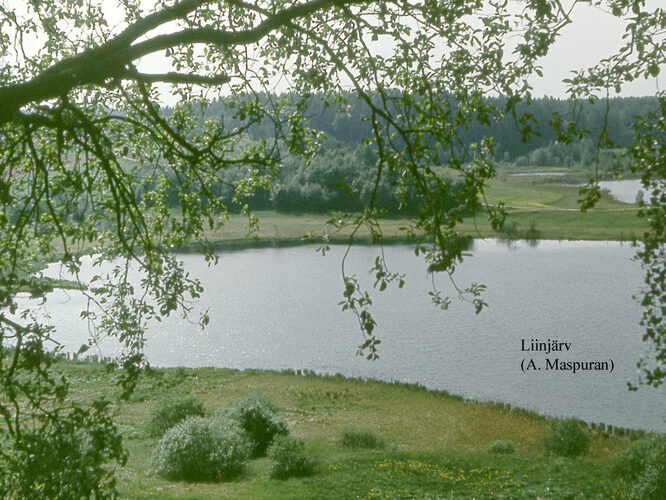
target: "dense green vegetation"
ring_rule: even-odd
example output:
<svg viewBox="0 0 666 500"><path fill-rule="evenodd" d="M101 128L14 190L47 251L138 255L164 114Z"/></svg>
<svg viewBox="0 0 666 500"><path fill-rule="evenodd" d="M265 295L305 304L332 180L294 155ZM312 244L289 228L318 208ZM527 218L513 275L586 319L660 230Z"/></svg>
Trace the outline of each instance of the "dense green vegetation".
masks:
<svg viewBox="0 0 666 500"><path fill-rule="evenodd" d="M550 239L629 240L640 237L648 226L645 219L637 217L639 207L619 202L603 193L597 208L583 214L576 203L580 196L577 187L564 183L560 177L529 176L513 177L503 173L499 178L489 182L486 197L489 203L504 201L509 212L504 230L495 231L485 216L467 215L458 227L462 233L472 237L498 237L512 239ZM271 211L257 211L259 222L257 234L259 240L247 239L248 219L240 215L232 215L225 225L218 230L207 232L207 236L214 240L220 249L258 245L301 244L306 241L301 237L309 233L326 233L330 241L344 241L351 230L333 231L325 223L334 216L330 214L288 214ZM380 222L385 242L405 241L405 233L400 229L409 226L410 222L406 217L384 217ZM360 242L371 242L371 236L366 228L361 228L354 237Z"/></svg>
<svg viewBox="0 0 666 500"><path fill-rule="evenodd" d="M666 434L657 434L630 444L623 452L614 457L612 464L614 473L633 484L631 492L636 498L641 498L658 500L666 497Z"/></svg>
<svg viewBox="0 0 666 500"><path fill-rule="evenodd" d="M365 101L349 96L344 104L324 106L320 95L307 99L309 125L327 137L316 157L307 160L294 156L285 156L278 176L272 184L246 197L235 198L237 184L247 173L248 167L242 165L227 169L214 191L233 201L229 207L236 210L247 201L254 209L293 213L321 213L331 211L359 211L368 205L374 193L374 206L390 215L414 215L419 208L412 193L405 192L395 172L386 171L376 186L377 153L363 142L372 132L369 123L362 118L368 110ZM649 97L637 98L614 98L606 102L579 102L546 98L535 99L528 105L521 106L521 112L528 115L533 129L528 142L519 128L508 115L498 122L474 122L460 132L462 142L459 146L471 160L475 146L485 137L492 137L494 161L499 171L546 168L550 171L555 167L570 175L569 180L586 181L592 176L611 177L630 174L630 162L624 149L635 139L630 124L634 116L654 108L657 99ZM228 108L222 100L212 102L205 109L199 120L215 120L230 128L241 126L235 108ZM553 116L575 120L581 129L578 139L568 143L557 142L561 139L553 125ZM455 198L462 185L456 175L446 172L445 167L451 156L442 150L439 159L449 191L447 202L450 208L461 202ZM268 139L271 132L271 123L257 123L249 129L256 139ZM606 126L609 136L602 144L593 139ZM174 191L172 202L175 206L179 200ZM499 105L501 101L490 99L488 104Z"/></svg>
<svg viewBox="0 0 666 500"><path fill-rule="evenodd" d="M271 479L286 479L290 477L298 477L310 475L314 473L316 464L315 460L309 457L305 449L305 440L286 436L277 436L268 451L268 455L273 461L270 472Z"/></svg>
<svg viewBox="0 0 666 500"><path fill-rule="evenodd" d="M544 437L544 446L547 451L556 455L567 457L575 457L583 455L588 451L590 439L589 434L582 424L574 418L568 418L563 420L549 422L547 434Z"/></svg>
<svg viewBox="0 0 666 500"><path fill-rule="evenodd" d="M246 469L251 445L247 439L233 423L228 423L216 418L205 418L197 416L190 416L167 431L157 444L152 462L156 472L169 479L191 481L228 481L242 474Z"/></svg>
<svg viewBox="0 0 666 500"><path fill-rule="evenodd" d="M268 398L259 394L253 394L247 396L230 407L228 414L230 418L238 423L250 440L252 457L265 456L267 450L277 436L286 436L288 432L286 422L279 416L278 411L273 402Z"/></svg>
<svg viewBox="0 0 666 500"><path fill-rule="evenodd" d="M423 498L495 498L501 495L511 498L628 498L646 466L632 446L625 453L620 453L643 434L603 433L598 426L589 430L589 450L579 458L566 458L546 454L543 441L554 421L507 405L472 402L419 386L318 376L308 373L176 368L149 370L128 402L116 402L117 421L130 454L127 464L118 471L119 490L122 498L325 498L329 499L418 497ZM249 389L271 395L278 415L286 421L292 440L278 440L266 457L251 459L242 473L233 480L205 479L174 480L164 476L152 458L161 452L158 438L149 437L145 423L163 398L195 398L203 402L207 415L220 415L220 410L237 404L238 399ZM69 375L73 383L71 397L83 401L107 391L115 376L98 363L61 361L55 365L57 372ZM363 422L362 434L356 428L352 434L383 436L385 448L341 447L340 437L352 422ZM172 434L184 433L181 423ZM289 471L290 479L276 479Z"/></svg>
<svg viewBox="0 0 666 500"><path fill-rule="evenodd" d="M356 426L346 426L339 431L337 439L337 443L344 448L373 449L381 449L385 447L384 439L377 435L369 429Z"/></svg>
<svg viewBox="0 0 666 500"><path fill-rule="evenodd" d="M151 416L147 426L147 432L152 437L161 437L166 431L187 418L195 416L203 417L205 413L201 402L192 397L186 397L177 399L166 399L152 409Z"/></svg>

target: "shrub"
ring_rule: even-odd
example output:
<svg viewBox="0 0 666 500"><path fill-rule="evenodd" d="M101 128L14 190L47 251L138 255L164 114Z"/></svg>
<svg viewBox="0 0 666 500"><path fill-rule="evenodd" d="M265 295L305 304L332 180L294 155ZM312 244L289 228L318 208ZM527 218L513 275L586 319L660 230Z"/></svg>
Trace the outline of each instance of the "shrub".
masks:
<svg viewBox="0 0 666 500"><path fill-rule="evenodd" d="M617 475L624 478L633 484L631 492L633 497L649 500L654 500L666 498L666 434L656 434L633 443L614 458L612 465L613 472Z"/></svg>
<svg viewBox="0 0 666 500"><path fill-rule="evenodd" d="M537 228L537 223L536 219L531 219L529 228L525 231L525 239L528 240L536 240L540 238L540 232Z"/></svg>
<svg viewBox="0 0 666 500"><path fill-rule="evenodd" d="M645 195L643 190L641 188L636 194L634 203L638 205L640 205L644 204L645 200Z"/></svg>
<svg viewBox="0 0 666 500"><path fill-rule="evenodd" d="M288 434L288 430L285 422L277 413L277 409L270 399L260 395L250 395L235 403L228 411L228 415L239 424L242 429L246 432L251 442L253 457L264 456L268 447L272 442L275 436Z"/></svg>
<svg viewBox="0 0 666 500"><path fill-rule="evenodd" d="M190 416L197 416L202 417L205 415L202 403L194 397L189 396L177 399L165 400L151 410L151 417L147 427L148 434L153 437L160 437L169 429Z"/></svg>
<svg viewBox="0 0 666 500"><path fill-rule="evenodd" d="M284 479L291 477L298 477L312 474L314 470L315 462L306 455L304 442L300 439L294 439L287 436L277 436L274 440L268 451L268 456L273 459L273 464L271 468L271 478Z"/></svg>
<svg viewBox="0 0 666 500"><path fill-rule="evenodd" d="M382 438L371 431L367 429L358 427L346 427L341 429L338 435L338 443L341 447L348 448L380 449L385 447L385 444Z"/></svg>
<svg viewBox="0 0 666 500"><path fill-rule="evenodd" d="M189 417L166 432L158 444L153 460L157 472L169 478L193 481L200 480L215 481L231 479L244 471L249 457L250 446L246 438L235 425L222 425L220 421L195 416Z"/></svg>
<svg viewBox="0 0 666 500"><path fill-rule="evenodd" d="M575 457L586 453L589 447L590 437L587 429L582 426L580 421L574 418L567 418L569 419L551 421L548 425L548 431L544 438L544 445L546 450L557 455L567 457Z"/></svg>
<svg viewBox="0 0 666 500"><path fill-rule="evenodd" d="M68 414L56 414L58 419L52 415L40 423L23 429L20 440L11 442L4 430L0 432L0 499L35 499L42 498L62 500L85 498L107 499L117 497L112 461L123 465L128 457L122 447L122 438L111 416L110 405L106 400L93 401L92 408L76 407Z"/></svg>
<svg viewBox="0 0 666 500"><path fill-rule="evenodd" d="M513 442L506 440L496 440L489 445L488 451L489 453L498 454L511 454L515 452L515 447Z"/></svg>

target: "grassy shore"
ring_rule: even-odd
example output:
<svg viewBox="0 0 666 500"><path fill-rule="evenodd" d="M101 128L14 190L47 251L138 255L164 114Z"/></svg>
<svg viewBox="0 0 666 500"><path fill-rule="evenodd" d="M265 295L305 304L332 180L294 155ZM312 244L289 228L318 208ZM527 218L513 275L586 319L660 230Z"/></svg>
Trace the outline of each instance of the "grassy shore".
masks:
<svg viewBox="0 0 666 500"><path fill-rule="evenodd" d="M117 403L118 421L130 453L129 462L117 472L122 498L313 498L562 498L608 498L626 496L628 486L611 474L608 460L628 444L629 439L593 431L590 451L584 458L568 459L546 455L541 444L548 420L534 413L497 404L471 402L442 392L430 391L418 386L303 374L254 370L202 369L156 369L143 377L130 402ZM148 437L146 426L151 408L164 398L193 395L200 399L208 412L227 405L250 392L260 392L273 398L287 422L291 435L305 439L307 449L318 461L315 474L309 477L282 481L270 479L268 458L253 460L247 473L235 481L219 483L194 483L169 481L157 475L151 466L151 456L158 440ZM108 397L114 380L100 363L60 361L56 368L71 377L74 398L85 401L104 395ZM384 438L388 446L384 450L352 451L336 446L335 438L339 429L352 423L366 427ZM515 442L515 455L493 455L486 450L497 438Z"/></svg>
<svg viewBox="0 0 666 500"><path fill-rule="evenodd" d="M559 182L562 179L537 176L512 177L503 176L490 181L486 191L486 201L493 204L502 201L508 213L505 230L494 231L482 211L475 216L469 216L456 226L459 232L472 238L539 239L574 240L606 240L629 241L640 238L648 228L647 220L637 217L639 208L635 205L620 203L604 192L597 207L585 213L581 212L577 202L579 196L577 187ZM327 234L331 243L347 243L352 229L348 228L331 234L325 222L332 218L332 214L289 214L272 211L257 211L253 213L259 220L258 238L248 237L248 218L239 214L231 214L224 226L216 230L208 230L203 233L218 250L235 250L251 247L303 245L311 241L322 242L322 238L304 239L305 234ZM400 243L408 241L402 228L410 226L411 221L407 218L385 218L379 221L385 243ZM371 233L363 226L355 233L355 242L362 244L372 243ZM180 248L181 251L198 251L201 247L195 245ZM77 249L79 253L88 253L92 248L84 246ZM524 167L518 172L525 173Z"/></svg>
<svg viewBox="0 0 666 500"><path fill-rule="evenodd" d="M130 461L119 473L122 497L205 498L393 498L401 496L460 498L483 497L502 492L511 497L532 498L536 495L558 498L552 492L585 492L585 498L608 498L608 493L621 494L625 486L609 476L606 460L626 445L626 440L595 432L589 457L573 460L545 456L540 445L547 420L535 414L499 405L468 402L441 392L428 391L416 386L286 373L213 369L159 369L145 377L131 402L118 405L119 420L131 452ZM246 477L229 483L199 484L167 481L154 474L149 461L157 440L146 437L145 427L151 407L164 397L195 394L209 411L225 406L249 391L258 391L271 396L281 408L292 435L305 438L310 451L320 460L316 475L309 478L278 481L269 479L267 458L254 461ZM87 400L106 391L111 381L100 365L89 363L66 363L61 366L73 378L75 396ZM351 452L338 448L334 442L337 431L351 422L361 424L384 437L388 443L387 451ZM495 439L506 439L515 442L517 454L501 458L485 452Z"/></svg>
<svg viewBox="0 0 666 500"><path fill-rule="evenodd" d="M458 227L460 232L471 237L495 237L516 239L620 240L627 241L639 238L648 227L644 218L637 217L638 207L618 202L604 193L596 208L585 213L580 211L577 202L579 196L577 187L555 182L550 178L529 177L507 177L491 181L487 190L487 202L492 203L503 201L509 213L504 231L494 231L483 214L467 217ZM330 219L331 215L296 215L265 211L255 213L261 223L257 240L247 238L247 219L239 215L233 215L225 226L217 231L210 231L206 234L220 248L241 248L245 246L278 245L293 245L303 243L303 235L314 231L321 234L326 231L326 220ZM409 226L409 219L385 218L380 224L386 242L404 241L405 233L399 228ZM370 241L370 234L364 227L356 233L356 240L362 243ZM347 230L332 235L332 241L345 241L351 230Z"/></svg>

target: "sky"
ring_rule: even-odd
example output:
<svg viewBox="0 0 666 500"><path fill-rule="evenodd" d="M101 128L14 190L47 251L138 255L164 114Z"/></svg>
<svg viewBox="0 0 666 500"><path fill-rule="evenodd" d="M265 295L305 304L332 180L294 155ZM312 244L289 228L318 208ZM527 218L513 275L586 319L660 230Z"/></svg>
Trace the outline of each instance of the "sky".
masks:
<svg viewBox="0 0 666 500"><path fill-rule="evenodd" d="M540 60L543 70L543 77L534 76L531 81L534 96L538 97L547 96L561 98L566 98L566 85L561 81L572 76L571 70L590 67L602 59L611 55L620 47L625 29L624 23L616 17L599 8L577 3L572 12L571 18L573 22L564 28L547 56ZM661 89L666 88L664 77L666 66L662 66L662 71L659 77L647 80L642 78L628 84L622 89L621 96L637 96L654 95ZM138 68L147 72L163 72L165 61L158 57L143 62ZM647 0L648 9L664 5L666 0ZM565 8L572 4L572 0L562 0ZM520 0L512 0L513 6L520 6Z"/></svg>
<svg viewBox="0 0 666 500"><path fill-rule="evenodd" d="M619 19L600 9L586 5L576 5L572 15L573 23L565 27L549 53L540 61L544 69L544 78L535 77L532 81L535 96L565 97L563 79L571 76L570 70L590 67L600 60L613 54L620 47L625 27ZM626 96L636 96L653 95L657 92L666 88L664 77L666 69L662 64L662 70L659 77L647 80L642 78L628 84L621 95ZM666 4L666 0L649 1L647 5L657 6Z"/></svg>
<svg viewBox="0 0 666 500"><path fill-rule="evenodd" d="M531 81L534 96L550 96L560 98L566 97L566 87L562 80L571 76L571 70L592 66L600 60L613 54L620 45L624 29L622 21L601 9L578 3L573 11L571 18L573 22L564 28L547 56L541 59L540 63L543 68L543 77L534 76ZM647 80L642 78L626 85L621 95L626 96L635 96L652 95L666 87L666 65L662 65L661 76ZM169 70L169 62L161 55L154 55L145 58L137 65L140 70L149 73L162 73ZM122 20L122 12L117 8L118 0L100 0L101 4L112 25ZM161 88L165 104L175 104L176 98L167 94L168 85ZM652 8L666 5L666 0L647 0L647 7ZM521 0L510 0L509 9L521 9ZM565 8L572 4L575 0L562 0ZM145 5L151 5L155 0L144 0Z"/></svg>

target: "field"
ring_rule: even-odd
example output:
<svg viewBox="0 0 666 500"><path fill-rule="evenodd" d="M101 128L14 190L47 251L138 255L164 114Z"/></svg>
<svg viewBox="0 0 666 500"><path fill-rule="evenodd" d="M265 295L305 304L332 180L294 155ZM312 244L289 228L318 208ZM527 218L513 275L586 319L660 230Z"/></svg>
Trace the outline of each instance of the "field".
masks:
<svg viewBox="0 0 666 500"><path fill-rule="evenodd" d="M605 193L595 208L585 213L581 212L577 202L579 195L576 186L562 183L562 179L537 176L514 177L501 174L498 178L490 181L486 190L486 202L493 204L502 201L508 213L505 229L498 232L493 229L481 209L477 214L467 216L456 227L459 232L473 238L588 240L607 240L630 241L640 238L648 228L647 220L637 217L638 206L618 202ZM212 241L217 249L237 249L262 246L291 246L323 241L321 235L326 234L329 242L347 242L352 229L348 227L340 231L331 231L326 223L334 214L290 214L271 211L257 211L252 213L259 219L259 229L256 234L257 238L248 236L248 218L239 214L230 214L228 220L220 229L204 231L204 235ZM383 218L379 223L385 243L406 242L404 228L411 225L409 218ZM371 242L371 235L367 228L362 227L355 233L355 241L362 244ZM81 253L89 252L93 244L76 248ZM568 182L582 182L583 179L573 177L564 179ZM55 249L62 250L60 243L55 241ZM183 251L199 249L184 247ZM307 234L314 237L303 238ZM518 172L525 173L524 168Z"/></svg>
<svg viewBox="0 0 666 500"><path fill-rule="evenodd" d="M629 443L628 437L613 437L594 430L589 453L584 458L570 459L546 455L540 443L548 420L533 413L503 405L469 402L442 392L428 391L418 386L291 373L213 369L156 369L144 377L130 402L117 404L118 420L131 456L127 465L118 471L120 493L123 498L313 498L565 498L626 498L627 486L609 471L609 459ZM254 459L244 476L228 483L193 483L166 480L156 474L151 465L151 457L158 439L149 438L145 430L151 408L164 398L195 394L209 411L226 406L249 391L270 395L280 408L292 435L305 439L308 452L318 460L313 476L283 480L269 479L269 458ZM57 366L72 379L74 398L85 400L108 393L113 380L101 364L63 361ZM385 438L386 449L359 451L340 448L335 441L338 430L352 422L370 429ZM515 442L516 454L496 455L487 452L489 444L499 438Z"/></svg>
<svg viewBox="0 0 666 500"><path fill-rule="evenodd" d="M618 202L604 193L596 208L585 213L581 212L577 203L579 196L577 187L558 182L559 178L537 177L516 177L504 176L489 182L486 199L489 204L503 201L509 213L504 232L494 231L483 213L468 217L457 227L461 232L472 237L496 237L518 239L554 239L621 240L628 241L639 237L648 228L645 219L637 217L638 207ZM255 213L260 223L258 237L266 243L298 244L303 241L302 236L313 231L320 233L326 232L326 220L330 219L332 215L286 214L267 211ZM248 246L262 244L246 237L248 225L245 217L233 214L228 223L220 230L206 233L221 246ZM385 218L380 225L386 241L402 240L405 233L399 229L410 224L407 219ZM369 232L363 227L355 236L362 242L369 240ZM351 230L346 230L331 236L342 241Z"/></svg>

